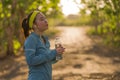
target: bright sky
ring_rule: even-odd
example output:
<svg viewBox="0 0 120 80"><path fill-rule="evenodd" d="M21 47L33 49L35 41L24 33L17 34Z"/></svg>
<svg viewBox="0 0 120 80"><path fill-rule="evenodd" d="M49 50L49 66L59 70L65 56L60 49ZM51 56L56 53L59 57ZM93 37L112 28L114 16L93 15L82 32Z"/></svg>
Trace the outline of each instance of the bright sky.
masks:
<svg viewBox="0 0 120 80"><path fill-rule="evenodd" d="M60 3L60 4L62 7L62 11L65 16L66 16L70 14L77 14L79 11L78 5L75 5L77 4L73 1L75 0L61 0ZM76 0L78 4L79 2L80 4L80 0Z"/></svg>

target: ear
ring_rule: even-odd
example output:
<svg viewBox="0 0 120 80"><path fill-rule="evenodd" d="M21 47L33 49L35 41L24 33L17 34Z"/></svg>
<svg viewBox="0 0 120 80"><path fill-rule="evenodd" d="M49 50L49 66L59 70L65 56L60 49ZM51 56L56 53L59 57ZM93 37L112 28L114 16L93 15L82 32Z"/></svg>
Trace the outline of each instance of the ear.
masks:
<svg viewBox="0 0 120 80"><path fill-rule="evenodd" d="M33 29L36 29L37 27L34 23L33 25Z"/></svg>

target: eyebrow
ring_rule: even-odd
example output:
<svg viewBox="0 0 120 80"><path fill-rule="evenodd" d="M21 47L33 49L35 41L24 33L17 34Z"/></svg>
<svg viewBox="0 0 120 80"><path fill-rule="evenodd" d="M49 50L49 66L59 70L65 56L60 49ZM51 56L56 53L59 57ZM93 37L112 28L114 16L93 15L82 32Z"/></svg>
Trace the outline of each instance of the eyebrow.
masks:
<svg viewBox="0 0 120 80"><path fill-rule="evenodd" d="M42 18L47 18L45 17L41 16L43 17L39 17Z"/></svg>
<svg viewBox="0 0 120 80"><path fill-rule="evenodd" d="M44 17L39 17L42 18L46 18Z"/></svg>

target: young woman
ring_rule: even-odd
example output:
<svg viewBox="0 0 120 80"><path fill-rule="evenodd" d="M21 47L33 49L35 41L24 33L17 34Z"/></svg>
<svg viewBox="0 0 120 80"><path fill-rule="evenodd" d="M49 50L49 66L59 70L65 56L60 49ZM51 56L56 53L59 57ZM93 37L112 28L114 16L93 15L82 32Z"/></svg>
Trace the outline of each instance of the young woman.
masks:
<svg viewBox="0 0 120 80"><path fill-rule="evenodd" d="M52 62L55 62L56 60L56 55L60 54L62 55L64 51L65 47L64 49L62 46L53 50L50 50L50 45L47 37L45 36L43 36L43 32L48 29L48 23L46 18L41 12L37 11L34 11L28 15L28 17L23 20L22 25L26 39L24 44L24 48L26 59L29 69L29 73L28 80L52 80Z"/></svg>

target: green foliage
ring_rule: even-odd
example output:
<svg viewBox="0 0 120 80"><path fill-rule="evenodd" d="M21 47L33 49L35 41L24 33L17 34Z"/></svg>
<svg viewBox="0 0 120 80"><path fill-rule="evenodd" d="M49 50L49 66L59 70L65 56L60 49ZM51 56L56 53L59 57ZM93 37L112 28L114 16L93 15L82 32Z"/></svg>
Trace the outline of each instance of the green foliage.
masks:
<svg viewBox="0 0 120 80"><path fill-rule="evenodd" d="M87 16L74 15L70 15L65 18L63 18L60 22L59 20L58 26L76 26L87 25L91 25L90 20L90 16L89 15Z"/></svg>
<svg viewBox="0 0 120 80"><path fill-rule="evenodd" d="M118 47L118 45L120 46L119 42L120 40L120 4L119 6L120 2L119 0L82 0L82 3L86 5L85 6L84 10L88 10L91 11L91 15L90 13L93 23L92 21L93 25L94 27L95 25L95 32L97 32L97 34L101 34L101 36L105 39L105 43L117 45Z"/></svg>
<svg viewBox="0 0 120 80"><path fill-rule="evenodd" d="M48 17L52 18L53 17L57 17L62 15L61 9L59 5L57 4L61 1L59 0L49 0L51 1L47 0L36 0L34 1L29 5L27 11L26 9L26 13L30 13L28 12L35 10L40 10L42 12Z"/></svg>
<svg viewBox="0 0 120 80"><path fill-rule="evenodd" d="M14 53L15 55L19 55L17 54L19 49L21 48L21 45L19 41L17 40L13 40Z"/></svg>
<svg viewBox="0 0 120 80"><path fill-rule="evenodd" d="M54 18L52 19L59 17L59 18L62 17L62 13L59 5L58 5L60 1L61 0L26 0L28 1L24 0L0 0L0 36L1 34L0 38L1 42L0 43L1 44L0 47L4 47L5 46L6 48L4 52L6 52L7 51L12 53L13 51L16 55L18 49L23 45L20 44L22 44L24 40L23 41L23 37L21 37L22 33L21 32L21 24L24 17L32 11L37 9L38 10L39 10L44 13L47 17L48 18ZM55 31L53 32L49 31L49 33L53 35L53 34L57 33ZM52 23L51 25L53 25Z"/></svg>

